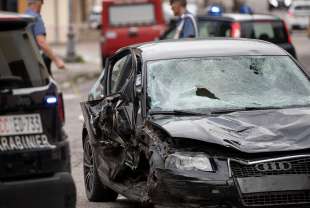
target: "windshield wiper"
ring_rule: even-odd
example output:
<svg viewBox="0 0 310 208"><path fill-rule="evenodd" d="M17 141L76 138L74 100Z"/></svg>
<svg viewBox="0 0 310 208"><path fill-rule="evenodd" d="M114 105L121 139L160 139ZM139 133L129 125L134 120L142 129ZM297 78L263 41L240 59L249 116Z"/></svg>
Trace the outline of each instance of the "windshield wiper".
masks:
<svg viewBox="0 0 310 208"><path fill-rule="evenodd" d="M200 113L191 111L177 110L173 110L171 111L150 111L150 115L168 115L185 116L204 116L209 114Z"/></svg>
<svg viewBox="0 0 310 208"><path fill-rule="evenodd" d="M282 109L282 107L277 107L271 106L273 107L267 106L269 107L248 107L232 109L224 109L211 111L211 114L225 114L241 111L248 111L263 110L280 109Z"/></svg>

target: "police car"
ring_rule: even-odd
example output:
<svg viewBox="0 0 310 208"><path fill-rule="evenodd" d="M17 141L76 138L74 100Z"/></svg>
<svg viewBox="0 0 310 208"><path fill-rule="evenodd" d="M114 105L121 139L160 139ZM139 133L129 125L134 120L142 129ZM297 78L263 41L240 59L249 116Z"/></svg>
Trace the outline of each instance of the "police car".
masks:
<svg viewBox="0 0 310 208"><path fill-rule="evenodd" d="M48 72L41 57L30 29L33 18L9 13L0 13L0 131L0 207L11 208L25 207L75 207L75 186L70 171L70 159L69 144L64 129L64 107L61 93L57 85Z"/></svg>
<svg viewBox="0 0 310 208"><path fill-rule="evenodd" d="M222 12L219 8L213 7L213 11L211 9L209 15L199 16L197 17L197 21L199 33L199 38L221 37L240 38L258 39L270 42L275 44L279 46L291 54L295 58L297 58L296 50L293 44L292 39L285 21L276 16L270 15L257 14L251 15L247 14L225 13L220 13ZM165 33L160 39L170 39L174 37L175 31L176 26L170 26Z"/></svg>

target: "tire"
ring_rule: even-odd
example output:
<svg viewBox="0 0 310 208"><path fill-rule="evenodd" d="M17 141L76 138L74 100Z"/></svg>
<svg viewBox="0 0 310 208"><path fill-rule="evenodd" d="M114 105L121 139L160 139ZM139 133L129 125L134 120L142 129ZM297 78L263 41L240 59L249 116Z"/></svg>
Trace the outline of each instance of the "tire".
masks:
<svg viewBox="0 0 310 208"><path fill-rule="evenodd" d="M89 201L92 202L112 202L116 200L118 196L118 193L103 185L101 182L97 172L97 166L94 157L94 152L92 147L90 143L88 135L87 135L85 139L85 141L83 145L83 164L84 182L86 195Z"/></svg>

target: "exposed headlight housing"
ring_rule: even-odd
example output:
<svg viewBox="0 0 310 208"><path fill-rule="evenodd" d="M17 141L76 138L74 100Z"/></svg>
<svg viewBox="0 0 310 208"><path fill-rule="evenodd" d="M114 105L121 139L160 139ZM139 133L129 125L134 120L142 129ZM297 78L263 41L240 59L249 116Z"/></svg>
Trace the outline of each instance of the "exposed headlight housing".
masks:
<svg viewBox="0 0 310 208"><path fill-rule="evenodd" d="M181 152L177 152L168 156L165 162L165 168L170 169L174 169L186 171L199 170L199 171L212 172L214 171L210 160L208 156L203 153L191 153Z"/></svg>

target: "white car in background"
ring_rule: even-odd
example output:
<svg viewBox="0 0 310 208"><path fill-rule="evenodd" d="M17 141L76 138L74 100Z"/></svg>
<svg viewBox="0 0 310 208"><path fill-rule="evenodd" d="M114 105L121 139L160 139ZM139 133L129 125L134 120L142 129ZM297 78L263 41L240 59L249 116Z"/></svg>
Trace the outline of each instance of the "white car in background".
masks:
<svg viewBox="0 0 310 208"><path fill-rule="evenodd" d="M294 1L288 11L287 18L287 22L291 30L294 29L305 29L309 27L310 9L310 0L296 0L298 1Z"/></svg>

